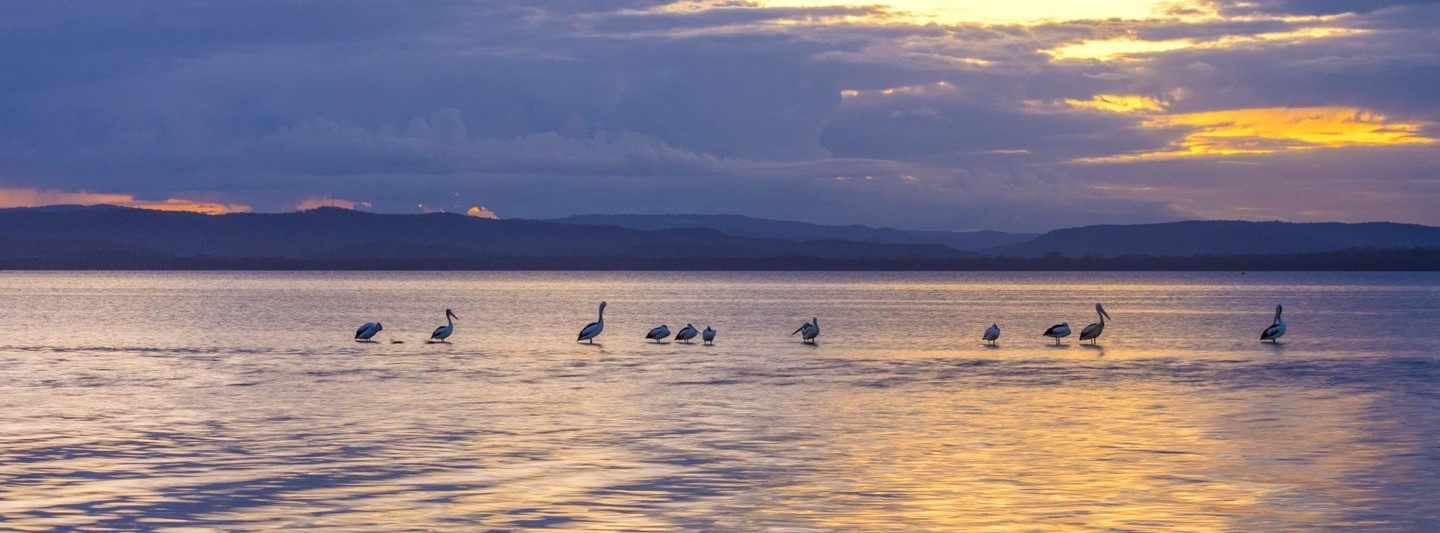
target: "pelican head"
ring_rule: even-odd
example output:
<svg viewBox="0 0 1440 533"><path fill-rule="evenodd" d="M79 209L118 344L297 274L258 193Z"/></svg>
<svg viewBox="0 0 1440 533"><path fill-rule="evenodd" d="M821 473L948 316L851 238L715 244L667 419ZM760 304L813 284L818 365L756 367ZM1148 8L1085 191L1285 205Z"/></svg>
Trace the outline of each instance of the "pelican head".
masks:
<svg viewBox="0 0 1440 533"><path fill-rule="evenodd" d="M1278 323L1281 319L1283 309L1283 305L1277 304L1275 317L1274 322Z"/></svg>
<svg viewBox="0 0 1440 533"><path fill-rule="evenodd" d="M455 319L458 320L458 316L455 315L452 310L447 308L446 310L446 314L447 318Z"/></svg>
<svg viewBox="0 0 1440 533"><path fill-rule="evenodd" d="M599 309L602 314L607 305L607 301L602 301L599 305Z"/></svg>
<svg viewBox="0 0 1440 533"><path fill-rule="evenodd" d="M1101 304L1097 303L1096 306L1096 310L1097 314L1105 319L1109 320L1113 320L1104 309Z"/></svg>

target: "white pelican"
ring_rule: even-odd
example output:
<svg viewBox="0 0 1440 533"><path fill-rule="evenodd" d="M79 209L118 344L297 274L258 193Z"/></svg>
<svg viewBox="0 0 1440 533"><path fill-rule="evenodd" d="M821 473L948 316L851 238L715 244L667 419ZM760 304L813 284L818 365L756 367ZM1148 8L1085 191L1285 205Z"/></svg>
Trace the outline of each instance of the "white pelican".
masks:
<svg viewBox="0 0 1440 533"><path fill-rule="evenodd" d="M598 320L587 325L578 333L577 342L582 340L589 341L590 344L593 344L593 339L599 335L603 330L604 325L603 320L603 314L607 304L604 300L599 305Z"/></svg>
<svg viewBox="0 0 1440 533"><path fill-rule="evenodd" d="M1281 316L1283 305L1277 305L1274 319L1272 325L1265 329L1262 333L1260 337L1262 341L1269 340L1273 343L1278 342L1278 338L1284 335L1286 331L1286 325Z"/></svg>
<svg viewBox="0 0 1440 533"><path fill-rule="evenodd" d="M705 344L713 344L714 339L716 334L716 330L708 326L702 333L702 339Z"/></svg>
<svg viewBox="0 0 1440 533"><path fill-rule="evenodd" d="M1055 338L1057 347L1060 343L1060 339L1069 336L1071 332L1068 322L1052 326L1043 333L1044 336Z"/></svg>
<svg viewBox="0 0 1440 533"><path fill-rule="evenodd" d="M1100 336L1103 331L1105 324L1105 320L1111 318L1108 314L1098 302L1095 307L1097 314L1097 323L1093 323L1082 329L1080 336L1080 341L1091 340L1093 346L1096 342L1096 339Z"/></svg>
<svg viewBox="0 0 1440 533"><path fill-rule="evenodd" d="M372 337L383 329L383 326L377 322L367 322L359 327L356 332L354 339L357 341L370 341Z"/></svg>
<svg viewBox="0 0 1440 533"><path fill-rule="evenodd" d="M655 340L657 344L663 339L669 336L670 332L669 327L663 324L653 329L646 334L645 338Z"/></svg>
<svg viewBox="0 0 1440 533"><path fill-rule="evenodd" d="M687 323L685 327L680 330L675 336L675 340L685 343L689 343L692 339L698 335L698 331L692 324Z"/></svg>
<svg viewBox="0 0 1440 533"><path fill-rule="evenodd" d="M985 330L982 339L993 345L1000 335L1000 329L997 324L994 324Z"/></svg>
<svg viewBox="0 0 1440 533"><path fill-rule="evenodd" d="M447 325L441 326L434 330L430 339L430 342L444 342L453 332L453 319L458 319L450 309L446 309Z"/></svg>
<svg viewBox="0 0 1440 533"><path fill-rule="evenodd" d="M811 343L813 344L820 332L818 324L818 318L812 317L812 321L804 324L794 332L792 332L792 336L798 333L802 335L802 342Z"/></svg>

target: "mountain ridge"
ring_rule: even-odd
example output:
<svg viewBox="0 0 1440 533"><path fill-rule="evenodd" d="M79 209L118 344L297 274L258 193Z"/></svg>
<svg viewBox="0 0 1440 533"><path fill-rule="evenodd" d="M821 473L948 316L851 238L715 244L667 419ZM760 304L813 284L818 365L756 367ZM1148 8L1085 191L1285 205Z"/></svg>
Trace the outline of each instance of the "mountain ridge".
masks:
<svg viewBox="0 0 1440 533"><path fill-rule="evenodd" d="M770 231L769 237L737 235L709 227L672 227L696 222L683 216L635 216L661 228L644 230L611 225L516 219L496 220L453 214L381 214L330 207L290 213L244 213L213 215L107 206L51 206L0 209L0 268L236 268L445 269L642 269L767 270L905 270L931 268L936 270L1145 269L1236 268L1295 269L1430 269L1440 248L1440 228L1398 223L1305 223L1222 221L1191 221L1155 224L1088 226L1051 231L1023 242L987 248L978 253L934 243L906 244L864 242L834 238L805 240L816 233L786 233L774 228L810 230L813 225L737 217L700 216L699 222L738 221ZM885 237L923 238L900 230L886 230ZM819 236L829 237L846 226L822 226ZM876 228L857 226L860 232L871 236Z"/></svg>
<svg viewBox="0 0 1440 533"><path fill-rule="evenodd" d="M1034 257L1051 254L1079 257L1244 255L1289 254L1329 252L1351 249L1403 249L1440 247L1440 227L1388 222L1346 223L1331 222L1305 223L1266 221L1205 220L1131 225L1094 225L1050 231L1026 242L983 249L981 253L1000 256Z"/></svg>
<svg viewBox="0 0 1440 533"><path fill-rule="evenodd" d="M738 236L772 238L802 241L811 240L846 240L860 242L899 244L938 244L965 251L976 251L987 248L1020 243L1039 235L1034 234L981 231L957 232L879 228L857 224L845 225L827 225L796 221L773 220L739 215L677 214L655 215L629 215L585 214L546 220L552 222L582 225L607 225L645 230L670 229L707 228Z"/></svg>

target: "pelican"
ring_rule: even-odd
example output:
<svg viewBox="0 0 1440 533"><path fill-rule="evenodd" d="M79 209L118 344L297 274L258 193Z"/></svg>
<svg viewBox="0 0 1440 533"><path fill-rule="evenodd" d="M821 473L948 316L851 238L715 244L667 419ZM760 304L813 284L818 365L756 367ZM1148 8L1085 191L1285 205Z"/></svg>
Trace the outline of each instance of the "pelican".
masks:
<svg viewBox="0 0 1440 533"><path fill-rule="evenodd" d="M657 344L663 339L669 336L670 332L669 327L663 324L653 329L646 334L645 338L655 340Z"/></svg>
<svg viewBox="0 0 1440 533"><path fill-rule="evenodd" d="M1108 314L1098 302L1095 307L1098 321L1083 328L1079 337L1081 341L1090 340L1094 346L1096 340L1104 330L1105 320L1111 318Z"/></svg>
<svg viewBox="0 0 1440 533"><path fill-rule="evenodd" d="M598 316L597 321L591 323L582 328L577 338L577 342L583 340L587 341L593 345L593 339L602 333L604 327L603 318L603 314L607 304L605 301L602 301L599 306Z"/></svg>
<svg viewBox="0 0 1440 533"><path fill-rule="evenodd" d="M430 339L430 342L444 342L453 332L453 319L458 319L458 316L454 315L450 309L446 309L447 325L441 326L434 330Z"/></svg>
<svg viewBox="0 0 1440 533"><path fill-rule="evenodd" d="M686 343L688 343L698 334L698 330L691 324L687 323L685 327L680 330L675 336L675 340Z"/></svg>
<svg viewBox="0 0 1440 533"><path fill-rule="evenodd" d="M716 334L716 330L708 326L701 334L703 340L705 344L713 344L714 339Z"/></svg>
<svg viewBox="0 0 1440 533"><path fill-rule="evenodd" d="M1057 347L1060 343L1060 339L1069 336L1071 332L1068 322L1052 326L1043 333L1044 336L1055 338Z"/></svg>
<svg viewBox="0 0 1440 533"><path fill-rule="evenodd" d="M367 322L359 327L356 332L354 339L357 341L370 341L374 335L383 330L383 326L377 322Z"/></svg>
<svg viewBox="0 0 1440 533"><path fill-rule="evenodd" d="M994 324L985 330L982 339L986 341L991 345L993 345L1000 335L1000 329L997 324Z"/></svg>
<svg viewBox="0 0 1440 533"><path fill-rule="evenodd" d="M1277 343L1279 338L1285 334L1287 328L1285 323L1281 317L1283 306L1277 304L1274 320L1271 326L1262 331L1261 338L1262 341L1269 340L1273 343Z"/></svg>
<svg viewBox="0 0 1440 533"><path fill-rule="evenodd" d="M804 324L794 332L792 332L792 336L798 333L802 335L802 342L810 343L814 343L820 332L818 324L818 318L812 317L812 321Z"/></svg>

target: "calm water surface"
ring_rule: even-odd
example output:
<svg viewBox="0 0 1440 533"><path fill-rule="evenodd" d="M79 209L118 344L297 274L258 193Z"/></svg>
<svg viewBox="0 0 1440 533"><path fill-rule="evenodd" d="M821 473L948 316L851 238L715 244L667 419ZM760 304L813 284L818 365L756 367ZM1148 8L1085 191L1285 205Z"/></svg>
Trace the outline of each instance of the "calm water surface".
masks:
<svg viewBox="0 0 1440 533"><path fill-rule="evenodd" d="M1424 531L1440 526L1440 274L1134 274L324 273L7 273L0 279L0 530L193 530L318 529L365 531L488 529L637 530ZM1097 346L1051 345L1039 332L1064 320L1076 331L1093 320L1093 303L1103 302L1114 318ZM716 346L646 343L644 331L662 322L677 331L687 322L720 330ZM601 299L609 300L605 332L594 347L573 342ZM1285 303L1289 333L1278 346L1257 342L1277 303ZM448 306L460 317L450 344L423 343ZM790 332L814 315L823 329L818 346L803 346ZM372 319L385 323L378 345L350 341L355 327ZM994 321L1004 329L998 348L981 346L980 333Z"/></svg>

